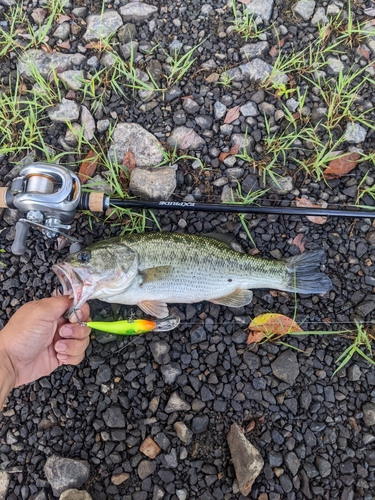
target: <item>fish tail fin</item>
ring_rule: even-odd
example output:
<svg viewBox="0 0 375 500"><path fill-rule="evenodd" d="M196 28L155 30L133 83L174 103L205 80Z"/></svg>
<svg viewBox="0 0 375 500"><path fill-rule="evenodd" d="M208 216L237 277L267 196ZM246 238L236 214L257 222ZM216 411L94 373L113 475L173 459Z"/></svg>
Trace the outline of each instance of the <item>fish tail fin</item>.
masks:
<svg viewBox="0 0 375 500"><path fill-rule="evenodd" d="M325 256L324 250L315 250L291 257L286 260L286 265L289 281L288 286L291 286L287 291L305 294L317 294L324 293L330 290L332 286L331 279L326 275L320 271L320 266Z"/></svg>

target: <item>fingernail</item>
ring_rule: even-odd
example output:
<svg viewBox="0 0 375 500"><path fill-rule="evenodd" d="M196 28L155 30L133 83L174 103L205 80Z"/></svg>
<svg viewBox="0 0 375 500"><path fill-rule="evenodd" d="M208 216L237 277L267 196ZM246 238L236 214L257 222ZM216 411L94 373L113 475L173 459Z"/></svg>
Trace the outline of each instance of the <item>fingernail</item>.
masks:
<svg viewBox="0 0 375 500"><path fill-rule="evenodd" d="M60 329L60 336L65 337L72 337L73 334L73 330L70 325L64 324Z"/></svg>
<svg viewBox="0 0 375 500"><path fill-rule="evenodd" d="M56 351L61 352L63 352L67 350L67 345L63 342L57 342L56 347L55 346Z"/></svg>
<svg viewBox="0 0 375 500"><path fill-rule="evenodd" d="M64 354L57 354L57 358L61 361L66 361L68 358L68 356Z"/></svg>

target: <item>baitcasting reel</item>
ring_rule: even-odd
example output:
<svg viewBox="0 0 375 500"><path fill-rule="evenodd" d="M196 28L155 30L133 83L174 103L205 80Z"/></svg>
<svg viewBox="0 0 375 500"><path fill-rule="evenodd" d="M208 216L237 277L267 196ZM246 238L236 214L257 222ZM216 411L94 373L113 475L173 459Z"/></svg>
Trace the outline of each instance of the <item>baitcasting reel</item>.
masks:
<svg viewBox="0 0 375 500"><path fill-rule="evenodd" d="M16 224L16 233L12 248L12 252L17 255L22 255L26 250L26 241L30 226L34 226L42 230L47 238L56 238L59 234L74 243L79 241L67 234L71 226L76 210L81 198L81 185L77 176L65 168L60 166L41 163L33 163L21 169L20 173L12 182L10 188L0 188L3 193L3 200L6 207L15 208L25 215Z"/></svg>

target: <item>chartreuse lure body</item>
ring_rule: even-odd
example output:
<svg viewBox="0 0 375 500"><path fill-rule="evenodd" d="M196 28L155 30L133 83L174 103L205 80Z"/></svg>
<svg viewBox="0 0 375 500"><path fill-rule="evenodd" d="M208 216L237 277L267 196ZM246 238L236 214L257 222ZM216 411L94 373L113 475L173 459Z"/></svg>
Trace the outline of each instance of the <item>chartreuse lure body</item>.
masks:
<svg viewBox="0 0 375 500"><path fill-rule="evenodd" d="M108 333L127 336L137 335L153 331L168 331L177 327L181 319L176 316L171 316L166 318L155 320L140 319L130 320L121 320L112 322L100 321L91 321L83 324L91 328Z"/></svg>

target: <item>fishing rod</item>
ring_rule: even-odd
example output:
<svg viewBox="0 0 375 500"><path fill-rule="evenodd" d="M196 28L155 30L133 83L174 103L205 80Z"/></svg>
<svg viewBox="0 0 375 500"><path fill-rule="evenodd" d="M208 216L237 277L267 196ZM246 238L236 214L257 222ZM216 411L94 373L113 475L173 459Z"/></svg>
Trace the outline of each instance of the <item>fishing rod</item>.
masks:
<svg viewBox="0 0 375 500"><path fill-rule="evenodd" d="M83 193L78 176L66 167L45 163L33 163L21 169L18 176L14 179L9 187L0 187L0 208L16 209L24 214L16 224L16 232L11 252L16 255L23 255L27 249L27 237L30 226L36 227L43 231L47 238L55 238L60 235L67 239L73 244L79 244L78 240L68 234L77 210L89 210L93 212L105 212L111 207L136 209L190 211L285 215L290 216L325 216L375 219L375 211L365 210L330 209L301 207L257 206L238 203L231 204L225 203L220 204L195 202L131 200L114 198L101 192Z"/></svg>

